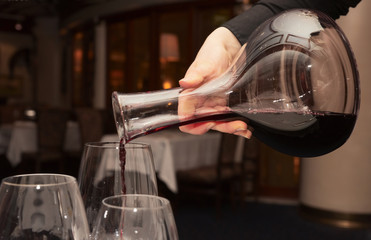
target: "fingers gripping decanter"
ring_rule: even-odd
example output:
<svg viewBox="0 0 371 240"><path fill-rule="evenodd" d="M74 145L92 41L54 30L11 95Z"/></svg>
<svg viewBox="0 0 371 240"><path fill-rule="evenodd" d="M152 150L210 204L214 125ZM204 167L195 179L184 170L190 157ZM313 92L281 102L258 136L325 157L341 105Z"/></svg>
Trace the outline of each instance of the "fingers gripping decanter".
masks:
<svg viewBox="0 0 371 240"><path fill-rule="evenodd" d="M302 157L313 157L329 153L344 144L352 132L357 118L360 98L358 73L355 60L348 41L342 31L331 18L320 12L301 9L297 9L284 12L268 20L257 28L243 47L234 62L225 73L193 90L174 89L132 94L113 93L113 110L119 136L127 142L135 138L172 126L178 126L196 122L238 119L245 121L253 130L253 135L266 144L279 151L291 155ZM203 107L208 103L208 108Z"/></svg>

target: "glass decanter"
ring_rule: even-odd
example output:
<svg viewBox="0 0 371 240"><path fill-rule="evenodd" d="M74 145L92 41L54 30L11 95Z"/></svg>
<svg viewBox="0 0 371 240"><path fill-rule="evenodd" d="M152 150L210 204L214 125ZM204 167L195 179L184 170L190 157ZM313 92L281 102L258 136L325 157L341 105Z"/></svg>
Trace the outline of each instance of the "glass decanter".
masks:
<svg viewBox="0 0 371 240"><path fill-rule="evenodd" d="M356 122L360 100L358 72L354 56L349 43L339 26L328 16L320 12L303 9L297 9L284 12L266 21L257 28L243 47L234 62L224 74L191 91L185 91L181 88L129 94L114 92L112 96L113 109L117 130L120 138L127 142L135 138L173 126L179 126L197 122L239 119L245 121L253 130L253 135L266 144L279 151L291 155L302 157L314 157L328 153L343 145L351 134ZM178 108L183 103L190 100L200 104L192 116L182 115ZM213 111L202 111L202 102L215 100L215 107Z"/></svg>

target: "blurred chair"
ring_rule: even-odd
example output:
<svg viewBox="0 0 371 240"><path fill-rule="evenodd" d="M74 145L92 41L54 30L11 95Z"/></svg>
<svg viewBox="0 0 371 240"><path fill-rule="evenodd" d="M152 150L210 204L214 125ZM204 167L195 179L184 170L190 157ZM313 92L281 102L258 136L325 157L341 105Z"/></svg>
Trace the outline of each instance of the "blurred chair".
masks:
<svg viewBox="0 0 371 240"><path fill-rule="evenodd" d="M241 179L241 186L244 190L240 192L240 198L244 200L247 196L253 199L251 200L257 200L259 191L259 164L260 150L259 141L253 136L249 139L245 140L243 153L242 158L243 164L242 171L243 171Z"/></svg>
<svg viewBox="0 0 371 240"><path fill-rule="evenodd" d="M239 191L243 191L244 185L241 185L243 169L243 162L236 162L235 159L236 147L237 149L238 136L230 134L222 133L221 144L219 149L215 149L219 152L217 163L214 165L208 166L187 170L177 171L177 178L179 189L179 193L181 197L186 196L192 196L193 199L197 199L201 195L207 195L215 197L215 206L219 215L223 197L228 196L230 200L234 202L234 198L236 187L238 187Z"/></svg>
<svg viewBox="0 0 371 240"><path fill-rule="evenodd" d="M93 142L100 141L104 133L104 126L103 111L98 109L90 108L79 108L75 110L76 116L79 124L80 132L82 147L84 147L84 144L88 142Z"/></svg>
<svg viewBox="0 0 371 240"><path fill-rule="evenodd" d="M67 170L68 174L73 176L78 177L78 173L80 166L81 159L84 147L87 142L95 142L100 141L104 133L104 124L103 111L98 109L90 108L78 108L74 110L74 116L78 123L79 127L81 143L81 149L77 151L70 151L72 150L66 151L67 157L70 161L70 163Z"/></svg>
<svg viewBox="0 0 371 240"><path fill-rule="evenodd" d="M66 131L67 122L70 117L70 112L66 110L62 109L56 109L39 109L37 116L37 134L38 148L36 152L27 152L22 154L22 162L28 166L32 166L30 163L34 164L33 167L35 172L43 172L48 171L56 166L58 167L57 171L61 173L64 172L64 169L66 158L64 150L64 146ZM48 167L44 166L48 164Z"/></svg>
<svg viewBox="0 0 371 240"><path fill-rule="evenodd" d="M113 112L111 108L107 108L109 109L100 110L102 111L103 119L104 130L103 131L104 134L117 134L117 131L115 122Z"/></svg>

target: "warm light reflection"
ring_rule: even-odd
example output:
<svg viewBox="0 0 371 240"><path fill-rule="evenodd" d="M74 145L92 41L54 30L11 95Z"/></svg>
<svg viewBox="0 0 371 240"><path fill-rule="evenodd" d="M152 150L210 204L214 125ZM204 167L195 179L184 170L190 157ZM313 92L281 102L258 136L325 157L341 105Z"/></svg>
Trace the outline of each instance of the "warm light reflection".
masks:
<svg viewBox="0 0 371 240"><path fill-rule="evenodd" d="M112 87L116 89L120 87L124 80L124 72L121 70L111 70L109 74L110 78L109 80Z"/></svg>
<svg viewBox="0 0 371 240"><path fill-rule="evenodd" d="M78 48L74 50L74 71L76 72L80 72L82 71L82 67L83 53L82 49Z"/></svg>
<svg viewBox="0 0 371 240"><path fill-rule="evenodd" d="M165 80L162 85L163 89L168 89L172 88L172 82L168 80Z"/></svg>
<svg viewBox="0 0 371 240"><path fill-rule="evenodd" d="M84 34L81 32L77 32L74 36L75 40L81 40L82 39Z"/></svg>
<svg viewBox="0 0 371 240"><path fill-rule="evenodd" d="M31 118L37 117L36 116L36 111L32 109L26 109L24 113L26 117Z"/></svg>
<svg viewBox="0 0 371 240"><path fill-rule="evenodd" d="M177 35L170 33L161 33L160 38L160 61L165 63L168 62L175 62L179 61L179 44Z"/></svg>
<svg viewBox="0 0 371 240"><path fill-rule="evenodd" d="M14 27L16 29L14 30L20 31L24 28L23 27L21 23L16 23Z"/></svg>
<svg viewBox="0 0 371 240"><path fill-rule="evenodd" d="M294 167L293 172L294 170L294 175L295 179L298 183L299 179L300 169L300 159L299 157L295 157L293 158L294 164L293 162Z"/></svg>
<svg viewBox="0 0 371 240"><path fill-rule="evenodd" d="M139 91L143 89L143 79L141 78L140 77L137 81L137 90Z"/></svg>

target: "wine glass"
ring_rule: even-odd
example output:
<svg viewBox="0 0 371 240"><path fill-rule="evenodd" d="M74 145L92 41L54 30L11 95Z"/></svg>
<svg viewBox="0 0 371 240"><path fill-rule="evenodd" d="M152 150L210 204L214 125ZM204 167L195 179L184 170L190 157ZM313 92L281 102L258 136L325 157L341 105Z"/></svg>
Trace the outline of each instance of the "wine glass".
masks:
<svg viewBox="0 0 371 240"><path fill-rule="evenodd" d="M89 229L84 207L78 186L75 178L71 176L58 174L27 174L7 177L2 182L0 188L0 239L8 239L12 240L23 239L41 239L50 240L54 239L71 240L84 240L89 238Z"/></svg>
<svg viewBox="0 0 371 240"><path fill-rule="evenodd" d="M122 195L107 197L102 201L102 205L95 223L92 235L92 239L105 239L109 240L114 239L137 239L160 240L178 240L178 235L176 225L170 203L167 199L161 197L150 195L135 194L131 195Z"/></svg>
<svg viewBox="0 0 371 240"><path fill-rule="evenodd" d="M108 196L119 195L124 193L129 194L141 194L158 195L157 182L152 153L150 145L141 143L129 143L124 146L117 142L94 142L85 144L79 172L78 181L86 211L90 228L96 217L103 199ZM120 157L125 158L125 169L121 167ZM120 156L120 152L125 154ZM126 183L123 186L122 182ZM122 187L125 186L125 191Z"/></svg>

